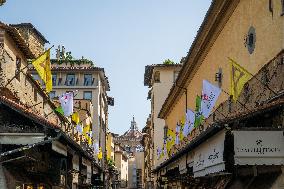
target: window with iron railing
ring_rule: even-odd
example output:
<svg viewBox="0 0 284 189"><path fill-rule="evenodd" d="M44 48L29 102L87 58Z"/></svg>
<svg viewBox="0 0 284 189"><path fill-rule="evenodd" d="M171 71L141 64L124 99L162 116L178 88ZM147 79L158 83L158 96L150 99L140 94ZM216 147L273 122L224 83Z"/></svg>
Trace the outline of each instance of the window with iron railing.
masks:
<svg viewBox="0 0 284 189"><path fill-rule="evenodd" d="M84 74L84 84L82 85L87 86L91 86L92 84L92 79L93 79L91 74Z"/></svg>
<svg viewBox="0 0 284 189"><path fill-rule="evenodd" d="M52 74L52 85L55 86L56 86L57 76L56 74Z"/></svg>
<svg viewBox="0 0 284 189"><path fill-rule="evenodd" d="M74 86L75 84L75 74L67 74L66 78L65 85L70 86Z"/></svg>

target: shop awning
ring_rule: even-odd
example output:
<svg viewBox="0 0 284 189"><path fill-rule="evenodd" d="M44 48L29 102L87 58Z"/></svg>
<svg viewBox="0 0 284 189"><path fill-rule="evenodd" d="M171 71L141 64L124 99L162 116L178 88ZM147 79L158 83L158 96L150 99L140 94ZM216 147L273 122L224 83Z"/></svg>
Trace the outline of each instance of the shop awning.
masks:
<svg viewBox="0 0 284 189"><path fill-rule="evenodd" d="M19 133L0 133L0 143L3 144L9 144L22 145L33 144L38 143L44 141L44 137L45 137L44 133L21 133L17 132Z"/></svg>
<svg viewBox="0 0 284 189"><path fill-rule="evenodd" d="M16 149L11 150L6 152L4 152L0 154L0 163L9 162L16 160L18 160L23 158L27 159L26 158L30 159L26 156L23 156L21 152L23 152L39 146L48 144L53 143L51 142L57 138L53 138L51 139L40 142L20 147Z"/></svg>
<svg viewBox="0 0 284 189"><path fill-rule="evenodd" d="M224 130L223 130L200 145L200 146L195 149L194 160L194 164L193 169L194 177L199 177L214 173L223 171L225 170L224 153L225 132Z"/></svg>

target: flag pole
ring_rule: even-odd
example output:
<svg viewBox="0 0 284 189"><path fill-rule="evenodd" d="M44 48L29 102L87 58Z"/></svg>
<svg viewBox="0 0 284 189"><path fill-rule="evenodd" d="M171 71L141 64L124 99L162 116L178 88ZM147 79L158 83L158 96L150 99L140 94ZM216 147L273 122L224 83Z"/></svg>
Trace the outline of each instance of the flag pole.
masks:
<svg viewBox="0 0 284 189"><path fill-rule="evenodd" d="M47 100L45 100L43 101L30 106L27 107L30 108L31 108L36 106L42 103L45 103L49 101Z"/></svg>
<svg viewBox="0 0 284 189"><path fill-rule="evenodd" d="M52 111L46 115L45 114L45 118L46 118L53 113L55 112L53 111Z"/></svg>
<svg viewBox="0 0 284 189"><path fill-rule="evenodd" d="M31 66L31 63L27 63L27 65L23 67L23 68L19 70L20 71L16 73L15 76L12 77L4 87L5 88L18 76L22 71L22 74L24 69L26 69L30 64ZM49 50L55 46L53 45L47 50ZM42 56L46 51L39 56L38 57Z"/></svg>
<svg viewBox="0 0 284 189"><path fill-rule="evenodd" d="M23 70L25 69L30 65L32 64L29 63L21 69L10 79L8 79L8 81L6 85L3 87L5 88L18 76L21 72L24 73Z"/></svg>
<svg viewBox="0 0 284 189"><path fill-rule="evenodd" d="M236 100L237 102L242 105L245 109L249 111L249 109L244 105L246 104L241 103L237 98ZM230 98L231 96L231 95L223 89L221 87L222 92L223 92L229 96Z"/></svg>
<svg viewBox="0 0 284 189"><path fill-rule="evenodd" d="M226 116L220 111L216 108L215 111L216 111L222 115L226 120L227 116Z"/></svg>
<svg viewBox="0 0 284 189"><path fill-rule="evenodd" d="M252 77L253 78L254 78L264 86L275 95L277 95L277 93L272 89L265 83L264 83L260 80L254 75L247 70L245 69L235 61L231 58L229 56L228 58L229 60L233 62L235 63L233 64L235 64L247 71Z"/></svg>

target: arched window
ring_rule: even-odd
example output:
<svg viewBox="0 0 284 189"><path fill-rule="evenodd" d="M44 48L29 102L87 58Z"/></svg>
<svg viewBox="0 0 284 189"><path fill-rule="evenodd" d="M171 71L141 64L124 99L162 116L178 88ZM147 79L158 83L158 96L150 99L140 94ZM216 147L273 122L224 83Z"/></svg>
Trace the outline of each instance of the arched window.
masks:
<svg viewBox="0 0 284 189"><path fill-rule="evenodd" d="M154 74L154 81L155 83L159 83L160 81L160 72L158 71L157 70Z"/></svg>

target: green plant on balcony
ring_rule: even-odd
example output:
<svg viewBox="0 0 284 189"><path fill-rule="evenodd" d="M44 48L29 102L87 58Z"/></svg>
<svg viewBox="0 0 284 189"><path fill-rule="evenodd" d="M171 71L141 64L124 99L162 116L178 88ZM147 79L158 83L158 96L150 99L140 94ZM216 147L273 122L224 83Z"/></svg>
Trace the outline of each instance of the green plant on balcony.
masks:
<svg viewBox="0 0 284 189"><path fill-rule="evenodd" d="M174 64L176 63L170 60L171 59L167 59L162 63L168 65Z"/></svg>

